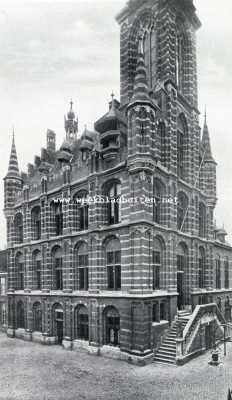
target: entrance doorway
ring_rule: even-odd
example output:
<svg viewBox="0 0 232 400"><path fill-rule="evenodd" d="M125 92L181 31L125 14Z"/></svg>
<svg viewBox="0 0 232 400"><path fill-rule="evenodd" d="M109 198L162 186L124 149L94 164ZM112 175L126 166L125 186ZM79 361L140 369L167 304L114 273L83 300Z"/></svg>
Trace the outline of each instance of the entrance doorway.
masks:
<svg viewBox="0 0 232 400"><path fill-rule="evenodd" d="M57 338L57 342L58 344L62 344L63 338L64 337L63 330L64 326L63 325L63 310L61 306L58 305L54 307L54 318L54 333Z"/></svg>
<svg viewBox="0 0 232 400"><path fill-rule="evenodd" d="M178 309L180 310L184 308L184 272L182 271L178 271L177 274L177 290L178 294L177 303Z"/></svg>

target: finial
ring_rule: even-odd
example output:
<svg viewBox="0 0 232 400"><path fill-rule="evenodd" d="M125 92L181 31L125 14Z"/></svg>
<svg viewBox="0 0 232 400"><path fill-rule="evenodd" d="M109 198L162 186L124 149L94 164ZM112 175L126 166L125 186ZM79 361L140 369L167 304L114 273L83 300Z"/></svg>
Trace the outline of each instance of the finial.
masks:
<svg viewBox="0 0 232 400"><path fill-rule="evenodd" d="M71 98L70 103L70 110L72 110L73 102Z"/></svg>
<svg viewBox="0 0 232 400"><path fill-rule="evenodd" d="M115 96L113 90L111 94L112 101L113 101Z"/></svg>
<svg viewBox="0 0 232 400"><path fill-rule="evenodd" d="M14 142L15 136L14 126L13 124L12 131L12 139Z"/></svg>
<svg viewBox="0 0 232 400"><path fill-rule="evenodd" d="M206 124L207 118L207 109L205 104L205 108L204 119L205 124Z"/></svg>

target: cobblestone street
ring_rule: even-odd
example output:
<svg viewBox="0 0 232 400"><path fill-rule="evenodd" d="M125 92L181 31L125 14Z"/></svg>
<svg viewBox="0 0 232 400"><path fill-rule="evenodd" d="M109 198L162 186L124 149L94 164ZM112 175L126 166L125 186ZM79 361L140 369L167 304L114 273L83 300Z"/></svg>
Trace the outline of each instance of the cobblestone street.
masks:
<svg viewBox="0 0 232 400"><path fill-rule="evenodd" d="M126 363L80 353L65 351L62 347L54 346L48 347L33 343L28 343L20 340L8 339L4 334L0 334L0 357L1 361L0 384L0 399L40 400L81 400L85 399L92 400L100 399L109 400L123 399L128 400L152 400L226 400L228 387L232 385L232 345L228 343L228 355L220 366L214 367L207 365L211 355L208 353L192 361L184 367L169 366L154 364L144 367L137 367Z"/></svg>

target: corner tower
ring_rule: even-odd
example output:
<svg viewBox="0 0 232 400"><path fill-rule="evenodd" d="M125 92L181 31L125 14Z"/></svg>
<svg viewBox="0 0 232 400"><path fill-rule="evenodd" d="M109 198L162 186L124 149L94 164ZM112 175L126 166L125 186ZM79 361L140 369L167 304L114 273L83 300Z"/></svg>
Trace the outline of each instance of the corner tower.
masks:
<svg viewBox="0 0 232 400"><path fill-rule="evenodd" d="M17 192L21 190L22 186L22 180L19 172L18 161L15 143L14 133L13 133L11 150L9 162L8 171L4 179L4 211L7 223L7 237L9 241L10 222Z"/></svg>
<svg viewBox="0 0 232 400"><path fill-rule="evenodd" d="M158 83L171 81L180 94L185 97L190 104L197 107L197 80L195 31L201 26L192 0L130 0L116 18L121 28L121 105L127 105L133 95L133 91L137 60L139 38L142 37L144 48L144 55L149 89L151 94L155 94Z"/></svg>

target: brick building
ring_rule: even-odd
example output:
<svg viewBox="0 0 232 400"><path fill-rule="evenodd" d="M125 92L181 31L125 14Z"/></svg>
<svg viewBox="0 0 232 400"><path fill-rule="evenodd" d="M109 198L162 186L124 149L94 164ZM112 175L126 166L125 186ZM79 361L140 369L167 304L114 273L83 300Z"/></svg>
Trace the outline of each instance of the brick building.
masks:
<svg viewBox="0 0 232 400"><path fill-rule="evenodd" d="M7 327L7 252L6 250L2 250L1 252L0 250L0 330L6 331Z"/></svg>
<svg viewBox="0 0 232 400"><path fill-rule="evenodd" d="M13 139L8 172L4 180L9 259L8 322L8 335L49 344L62 343L65 348L82 349L97 353L143 362L151 357L175 323L178 310L186 310L182 315L189 323L181 335L192 340L185 352L199 350L191 338L193 330L205 325L205 348L209 334L207 326L214 325L220 331L225 316L230 319L230 302L232 282L231 265L232 249L226 241L226 231L214 227L214 212L216 204L216 163L212 154L206 116L201 136L197 95L196 32L200 25L192 0L130 0L116 18L120 26L121 68L121 95L120 102L112 96L108 111L94 125L94 131L86 130L78 135L78 119L74 112L72 101L65 120L66 139L60 148L56 149L56 137L53 131L47 130L47 145L29 166L27 173L19 173L15 143Z"/></svg>

